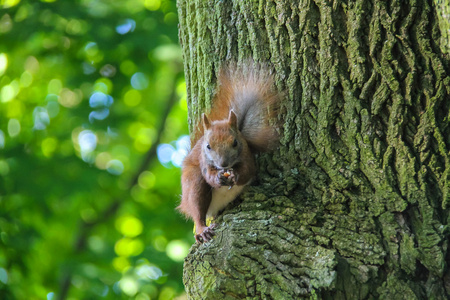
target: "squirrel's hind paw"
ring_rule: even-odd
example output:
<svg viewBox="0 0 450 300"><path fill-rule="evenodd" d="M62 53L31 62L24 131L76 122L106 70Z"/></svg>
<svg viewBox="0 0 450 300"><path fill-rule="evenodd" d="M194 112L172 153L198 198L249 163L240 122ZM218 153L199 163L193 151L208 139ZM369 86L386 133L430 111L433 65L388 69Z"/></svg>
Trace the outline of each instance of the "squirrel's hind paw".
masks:
<svg viewBox="0 0 450 300"><path fill-rule="evenodd" d="M206 242L210 241L215 234L214 229L216 226L217 225L213 223L208 227L206 227L202 233L198 234L195 235L196 242L200 244Z"/></svg>

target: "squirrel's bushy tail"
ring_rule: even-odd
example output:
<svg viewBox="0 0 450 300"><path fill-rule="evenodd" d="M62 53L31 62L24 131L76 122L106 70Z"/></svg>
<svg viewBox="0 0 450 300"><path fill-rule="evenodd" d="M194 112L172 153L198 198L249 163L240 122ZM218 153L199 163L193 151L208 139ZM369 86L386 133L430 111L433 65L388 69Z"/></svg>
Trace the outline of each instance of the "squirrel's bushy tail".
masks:
<svg viewBox="0 0 450 300"><path fill-rule="evenodd" d="M274 79L271 70L267 67L249 60L241 65L234 63L227 66L221 71L218 79L219 87L216 98L214 100L210 118L214 120L226 119L230 110L233 109L238 118L239 125L239 129L249 145L254 150L260 152L268 151L274 148L278 143L278 134L276 130L277 117L280 100L280 94L274 90Z"/></svg>

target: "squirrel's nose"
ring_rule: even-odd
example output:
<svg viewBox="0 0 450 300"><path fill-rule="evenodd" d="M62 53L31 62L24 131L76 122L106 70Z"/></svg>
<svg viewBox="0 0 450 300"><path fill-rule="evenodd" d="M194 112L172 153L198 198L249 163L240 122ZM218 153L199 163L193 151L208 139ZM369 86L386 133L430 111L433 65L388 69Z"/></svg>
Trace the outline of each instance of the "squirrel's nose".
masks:
<svg viewBox="0 0 450 300"><path fill-rule="evenodd" d="M222 162L221 167L225 169L225 168L229 168L230 166L230 160L228 159L223 159Z"/></svg>

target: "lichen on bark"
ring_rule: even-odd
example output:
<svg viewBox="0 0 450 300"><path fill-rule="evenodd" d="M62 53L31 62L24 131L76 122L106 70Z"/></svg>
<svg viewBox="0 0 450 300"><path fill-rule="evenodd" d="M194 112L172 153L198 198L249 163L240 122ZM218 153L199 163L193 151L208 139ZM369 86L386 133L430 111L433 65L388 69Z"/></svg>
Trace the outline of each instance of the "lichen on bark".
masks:
<svg viewBox="0 0 450 300"><path fill-rule="evenodd" d="M290 299L316 297L320 299L445 299L450 297L450 256L448 251L450 190L450 90L449 63L442 51L442 41L437 9L433 1L307 1L191 1L179 0L180 40L184 55L191 131L202 112L209 110L216 88L216 77L221 66L228 61L242 62L250 57L271 66L276 74L276 88L284 93L280 148L272 154L258 156L260 167L256 184L218 218L217 236L210 243L193 246L186 260L184 280L190 299Z"/></svg>

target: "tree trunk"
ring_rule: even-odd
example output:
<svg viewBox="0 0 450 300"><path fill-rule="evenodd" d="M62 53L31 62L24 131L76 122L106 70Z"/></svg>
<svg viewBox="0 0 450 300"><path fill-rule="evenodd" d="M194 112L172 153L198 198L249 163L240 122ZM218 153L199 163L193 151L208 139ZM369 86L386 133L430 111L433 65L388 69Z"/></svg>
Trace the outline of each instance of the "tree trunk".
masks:
<svg viewBox="0 0 450 300"><path fill-rule="evenodd" d="M193 246L185 261L184 282L190 299L297 299L302 297L324 299L444 299L450 297L449 241L450 167L450 91L449 62L442 53L439 23L433 1L309 1L227 1L179 0L180 39L184 55L191 130L203 111L208 109L215 92L217 71L225 61L242 61L250 57L257 61L266 62L275 69L277 89L285 92L282 135L279 149L272 154L259 156L258 184L242 195L240 203L233 203L218 219L217 235L211 243Z"/></svg>

